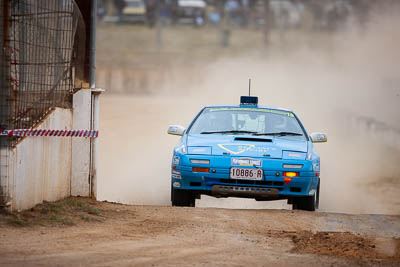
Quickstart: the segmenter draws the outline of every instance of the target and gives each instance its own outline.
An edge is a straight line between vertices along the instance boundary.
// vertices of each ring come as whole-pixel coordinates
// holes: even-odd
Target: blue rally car
[[[202,194],[217,197],[231,197],[252,198],[259,201],[285,199],[296,209],[313,211],[318,208],[320,181],[320,157],[313,151],[313,143],[328,141],[326,135],[321,133],[308,134],[297,116],[290,110],[258,106],[258,97],[242,96],[240,105],[228,105],[208,106],[203,108],[187,128],[176,125],[170,126],[168,130],[169,134],[182,136],[179,144],[174,149],[171,168],[171,200],[173,206],[195,206],[195,199],[199,199]]]

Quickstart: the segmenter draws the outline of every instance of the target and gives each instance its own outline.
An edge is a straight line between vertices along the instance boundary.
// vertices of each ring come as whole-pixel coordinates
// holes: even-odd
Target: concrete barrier
[[[10,150],[8,161],[9,163],[9,184],[13,186],[8,190],[11,197],[11,210],[24,210],[44,201],[55,201],[70,196],[71,166],[72,161],[71,152],[71,138],[53,137],[29,137],[24,139],[14,148]],[[44,129],[71,129],[72,125],[72,110],[67,109],[55,108],[37,128]]]
[[[0,152],[1,178],[0,194],[3,199],[2,203],[12,210],[25,210],[45,201],[55,201],[70,196],[96,197],[96,154],[97,148],[92,144],[97,144],[93,139],[82,137],[38,136],[29,136],[23,138],[15,147],[2,148]],[[98,89],[83,89],[73,95],[73,109],[54,108],[34,129],[61,130],[98,130],[98,113],[99,105],[98,96],[104,90]]]

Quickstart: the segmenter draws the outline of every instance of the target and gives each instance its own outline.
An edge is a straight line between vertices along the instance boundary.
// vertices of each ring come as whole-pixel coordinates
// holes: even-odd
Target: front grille
[[[301,192],[301,188],[299,187],[290,187],[290,191],[293,192]]]
[[[272,186],[283,186],[283,182],[277,181],[258,181],[246,180],[228,179],[219,179],[219,182],[222,183],[232,184],[245,185],[255,185]]]
[[[237,186],[213,185],[215,186],[212,186],[212,191],[213,195],[218,196],[226,196],[249,197],[274,198],[278,196],[279,194],[279,189],[277,188],[263,188],[259,187]]]

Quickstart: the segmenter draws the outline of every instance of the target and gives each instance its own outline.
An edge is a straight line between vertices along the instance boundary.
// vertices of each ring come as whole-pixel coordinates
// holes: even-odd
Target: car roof
[[[256,108],[263,109],[268,109],[280,111],[289,112],[293,112],[293,111],[288,109],[275,107],[268,106],[252,105],[211,105],[209,106],[205,106],[205,108],[222,108],[220,107],[229,108],[253,108],[258,109]]]

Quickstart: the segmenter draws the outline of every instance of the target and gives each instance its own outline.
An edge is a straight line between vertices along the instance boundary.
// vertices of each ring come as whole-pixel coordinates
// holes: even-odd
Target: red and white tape
[[[99,131],[95,130],[57,130],[35,129],[16,129],[14,130],[0,130],[0,136],[26,137],[31,136],[41,136],[45,137],[49,136],[62,137],[80,137],[93,138],[97,138],[98,136]]]

